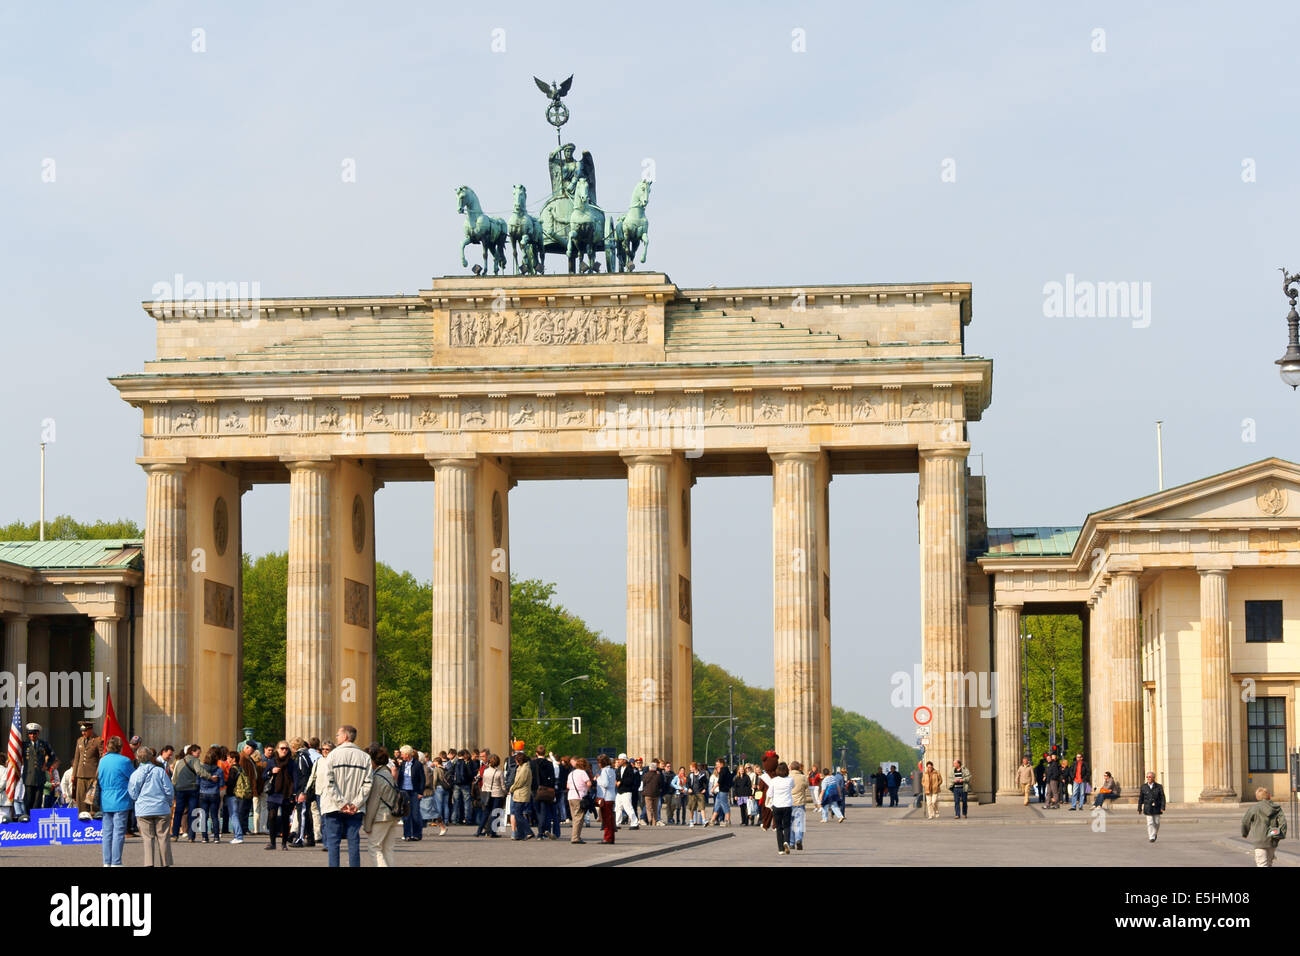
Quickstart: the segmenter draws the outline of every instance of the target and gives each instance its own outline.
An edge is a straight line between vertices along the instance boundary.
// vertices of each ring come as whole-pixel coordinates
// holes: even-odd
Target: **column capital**
[[[4,624],[14,623],[12,624],[26,623],[31,620],[31,615],[23,613],[16,613],[4,616],[3,621]]]
[[[619,452],[620,458],[630,464],[641,460],[645,460],[655,463],[670,463],[674,455],[674,450],[666,448],[646,448],[648,449],[626,450]]]
[[[816,445],[805,445],[768,448],[768,454],[774,462],[788,461],[799,461],[816,462],[823,453],[821,447]]]
[[[1016,601],[1008,599],[995,598],[994,603],[995,610],[1014,610],[1018,612],[1022,612],[1024,606],[1022,601]]]
[[[948,458],[964,460],[968,457],[971,447],[969,442],[945,443],[920,442],[917,446],[919,456],[923,459],[933,459]]]
[[[331,456],[284,456],[279,459],[290,472],[311,470],[324,471],[331,470],[336,463]]]
[[[1199,556],[1196,562],[1196,570],[1203,576],[1209,574],[1225,574],[1233,568],[1233,560],[1231,555]]]
[[[457,467],[468,470],[479,468],[479,456],[474,453],[441,453],[425,455],[426,460],[432,468],[445,467]]]
[[[184,457],[140,457],[135,460],[148,474],[187,474],[192,468],[194,463]]]
[[[1140,574],[1143,570],[1142,560],[1140,556],[1111,554],[1107,556],[1104,568],[1106,573],[1113,578],[1125,574]]]
[[[117,623],[122,619],[123,615],[119,614],[105,614],[92,616],[92,621],[96,623],[107,622]]]

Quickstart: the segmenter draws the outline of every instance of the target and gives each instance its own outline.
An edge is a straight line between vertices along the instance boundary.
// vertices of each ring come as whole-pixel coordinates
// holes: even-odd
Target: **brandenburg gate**
[[[374,494],[388,481],[432,481],[432,741],[504,750],[510,737],[510,489],[521,480],[612,478],[627,480],[627,752],[685,763],[691,758],[692,653],[691,490],[697,478],[772,475],[776,748],[783,758],[822,763],[831,758],[831,666],[828,484],[835,474],[918,472],[923,669],[941,674],[967,672],[966,428],[990,403],[991,361],[964,353],[964,331],[971,318],[971,286],[963,283],[681,289],[662,273],[580,273],[447,277],[412,295],[261,299],[249,310],[189,299],[144,302],[157,327],[157,355],[141,372],[112,379],[124,399],[143,412],[143,467],[147,474],[146,562],[138,721],[148,742],[236,740],[240,693],[241,495],[257,483],[289,483],[286,726],[289,734],[328,736],[336,724],[352,723],[370,740],[375,724]],[[971,752],[967,710],[936,701],[928,753],[938,763]]]

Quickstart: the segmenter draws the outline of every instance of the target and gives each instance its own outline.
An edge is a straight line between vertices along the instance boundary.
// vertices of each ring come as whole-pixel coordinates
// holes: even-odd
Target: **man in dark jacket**
[[[557,796],[557,779],[554,766],[548,756],[544,745],[537,745],[534,756],[530,761],[532,776],[532,794],[533,816],[538,829],[538,839],[558,839],[553,830],[553,818]]]
[[[1060,808],[1061,769],[1054,754],[1048,754],[1046,762],[1044,775],[1047,793],[1047,808]]]
[[[407,796],[410,803],[410,811],[403,820],[403,841],[411,842],[423,840],[423,821],[419,805],[426,785],[426,774],[418,752],[409,746],[403,746],[396,756],[397,767],[395,777],[397,789],[407,791]]]
[[[1047,754],[1044,753],[1034,768],[1034,775],[1040,803],[1046,802],[1046,772]]]
[[[630,821],[630,829],[639,829],[640,823],[635,809],[634,796],[640,789],[640,776],[626,754],[620,754],[616,762],[616,776],[617,780],[616,795],[615,825],[619,824],[620,815],[625,815]]]
[[[27,740],[24,747],[22,777],[25,793],[23,804],[24,810],[20,819],[27,822],[29,810],[42,808],[47,774],[57,764],[57,759],[51,746],[40,737],[41,729],[39,724],[32,722],[26,725]]]
[[[729,825],[729,811],[733,776],[724,759],[718,758],[715,765],[716,787],[714,793],[714,810],[710,821],[714,826]]]
[[[1162,785],[1156,782],[1154,772],[1148,771],[1146,775],[1146,781],[1140,789],[1138,804],[1138,812],[1145,814],[1149,842],[1155,843],[1157,837],[1161,815],[1165,807],[1165,797]]]
[[[896,765],[891,765],[890,771],[886,775],[886,785],[889,797],[891,807],[898,807],[898,792],[902,782],[902,778]]]
[[[652,759],[650,767],[646,770],[642,777],[642,795],[646,821],[649,826],[663,825],[659,815],[660,800],[664,779],[659,768],[659,763],[657,759]]]

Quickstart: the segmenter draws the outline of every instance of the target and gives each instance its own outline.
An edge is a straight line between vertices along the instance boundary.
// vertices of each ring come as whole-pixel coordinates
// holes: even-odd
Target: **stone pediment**
[[[1173,488],[1108,509],[1093,516],[1097,522],[1142,520],[1149,521],[1215,521],[1233,519],[1256,520],[1281,519],[1300,520],[1300,465],[1274,458]]]

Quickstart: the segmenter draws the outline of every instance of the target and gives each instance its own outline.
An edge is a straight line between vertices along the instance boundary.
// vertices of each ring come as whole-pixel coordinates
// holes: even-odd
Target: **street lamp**
[[[1279,366],[1279,370],[1282,380],[1294,389],[1300,386],[1300,316],[1297,312],[1296,303],[1300,293],[1296,286],[1300,279],[1300,274],[1288,274],[1285,268],[1281,268],[1284,277],[1283,286],[1284,294],[1290,299],[1290,310],[1287,317],[1288,333],[1288,342],[1287,349],[1283,356],[1274,363]]]

